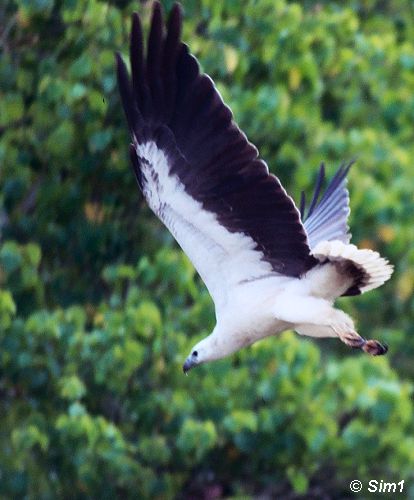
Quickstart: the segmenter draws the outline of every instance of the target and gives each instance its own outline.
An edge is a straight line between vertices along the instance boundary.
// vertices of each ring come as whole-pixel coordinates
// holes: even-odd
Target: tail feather
[[[354,279],[354,284],[342,295],[354,295],[363,293],[376,288],[383,284],[391,277],[393,270],[393,266],[389,263],[387,259],[381,257],[378,252],[368,249],[358,249],[354,244],[346,244],[339,240],[335,241],[324,241],[319,243],[313,250],[313,256],[321,262],[337,262],[341,264],[347,263],[351,266]]]

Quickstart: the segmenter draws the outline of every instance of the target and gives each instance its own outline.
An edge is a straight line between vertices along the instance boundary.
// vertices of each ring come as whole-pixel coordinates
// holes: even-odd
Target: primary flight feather
[[[213,332],[194,347],[183,365],[185,373],[195,365],[224,357],[262,338],[293,328],[300,334],[318,337],[337,337],[348,345],[375,355],[384,354],[387,348],[375,340],[366,340],[357,333],[350,317],[333,306],[335,299],[343,295],[355,295],[380,286],[392,275],[392,266],[376,252],[351,245],[347,222],[350,209],[345,179],[351,165],[342,165],[320,197],[325,171],[321,166],[313,198],[307,210],[303,193],[299,210],[276,176],[271,174],[255,147],[238,127],[210,77],[200,72],[198,62],[181,39],[182,14],[180,4],[174,4],[165,28],[160,4],[155,1],[146,50],[139,15],[133,14],[130,44],[131,78],[121,57],[117,53],[117,75],[122,102],[132,137],[130,156],[137,181],[150,207],[166,226],[193,263],[214,300],[217,322]]]

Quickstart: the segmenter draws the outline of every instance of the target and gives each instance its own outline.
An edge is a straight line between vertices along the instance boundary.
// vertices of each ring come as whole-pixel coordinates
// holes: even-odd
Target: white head
[[[240,342],[240,338],[229,335],[218,334],[218,331],[213,331],[213,333],[196,344],[191,350],[183,366],[183,370],[185,374],[191,369],[196,366],[207,362],[223,358],[245,346],[245,342]]]
[[[186,375],[189,370],[198,365],[218,358],[214,356],[214,350],[209,336],[205,338],[195,345],[192,349],[183,366],[183,371]]]

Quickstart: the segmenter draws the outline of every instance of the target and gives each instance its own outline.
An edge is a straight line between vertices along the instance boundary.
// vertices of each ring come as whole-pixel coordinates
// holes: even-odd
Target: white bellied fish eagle
[[[130,156],[137,181],[151,209],[162,221],[191,260],[215,301],[216,325],[211,334],[194,346],[182,368],[186,372],[198,364],[222,358],[265,337],[293,328],[301,335],[317,337],[337,337],[348,345],[374,355],[384,354],[388,348],[375,340],[366,340],[356,332],[352,318],[332,305],[337,297],[360,294],[383,284],[392,274],[393,267],[375,251],[358,248],[351,244],[347,219],[350,212],[346,178],[350,165],[341,166],[321,197],[321,188],[325,174],[322,164],[312,201],[307,211],[304,195],[299,210],[276,176],[271,174],[255,147],[238,127],[210,77],[201,73],[198,62],[181,39],[182,14],[180,5],[174,4],[165,29],[160,4],[155,1],[146,51],[139,15],[133,13],[130,46],[131,79],[121,56],[117,53],[117,75],[122,102],[132,137]]]

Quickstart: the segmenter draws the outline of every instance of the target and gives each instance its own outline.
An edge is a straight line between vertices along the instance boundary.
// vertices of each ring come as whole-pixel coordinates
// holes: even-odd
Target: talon
[[[365,341],[364,346],[363,344],[362,349],[365,352],[374,356],[382,355],[386,354],[388,350],[388,346],[386,344],[382,344],[376,340],[367,340],[369,341]]]

